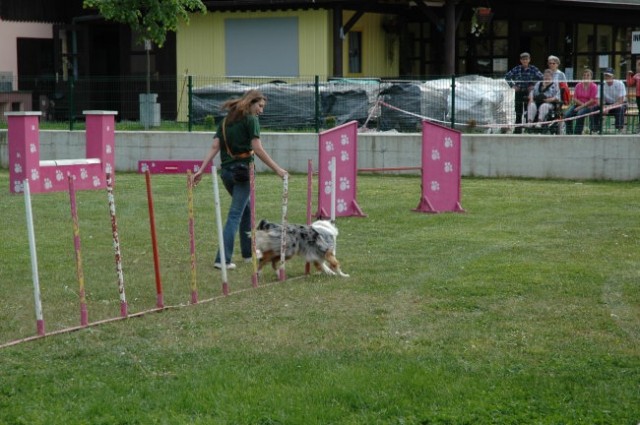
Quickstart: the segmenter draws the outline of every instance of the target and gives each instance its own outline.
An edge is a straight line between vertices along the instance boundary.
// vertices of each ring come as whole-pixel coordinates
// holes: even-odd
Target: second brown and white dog
[[[342,271],[340,265],[335,255],[336,238],[339,230],[328,220],[318,220],[310,225],[286,224],[286,236],[285,261],[297,255],[305,258],[307,262],[313,263],[317,270],[333,275],[337,274],[343,277],[350,277]],[[259,271],[266,264],[270,262],[275,270],[280,260],[282,233],[283,225],[261,220],[257,227],[255,239],[257,256],[259,260]]]

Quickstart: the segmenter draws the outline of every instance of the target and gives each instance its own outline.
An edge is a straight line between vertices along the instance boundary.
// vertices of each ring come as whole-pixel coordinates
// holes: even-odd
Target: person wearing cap
[[[514,89],[515,95],[515,104],[516,122],[515,133],[518,134],[522,133],[522,126],[518,125],[522,123],[522,117],[524,109],[524,105],[528,102],[529,94],[535,83],[543,79],[543,73],[535,66],[530,64],[531,58],[530,53],[524,52],[520,54],[520,64],[516,66],[506,73],[505,78],[510,87]]]
[[[602,115],[613,115],[615,120],[615,127],[618,132],[622,131],[624,127],[624,121],[626,110],[626,89],[625,85],[622,81],[614,79],[614,71],[612,68],[608,68],[603,71],[604,80],[604,84],[602,88],[602,98],[603,108]],[[596,129],[601,129],[601,118],[599,115],[595,115]]]

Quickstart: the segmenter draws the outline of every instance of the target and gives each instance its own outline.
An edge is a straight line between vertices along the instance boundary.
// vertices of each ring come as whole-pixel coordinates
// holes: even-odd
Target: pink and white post
[[[413,211],[429,213],[450,212],[465,212],[460,203],[461,195],[461,133],[456,130],[426,121],[422,122],[422,192],[419,204]]]

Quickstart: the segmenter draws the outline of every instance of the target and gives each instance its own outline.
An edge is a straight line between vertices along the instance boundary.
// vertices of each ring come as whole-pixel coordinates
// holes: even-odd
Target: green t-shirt
[[[233,155],[251,151],[252,149],[251,141],[255,138],[260,138],[260,129],[258,117],[254,115],[248,115],[231,124],[226,124],[226,133],[228,146]],[[220,139],[221,166],[227,166],[233,163],[242,161],[249,163],[253,161],[253,155],[240,159],[234,159],[227,153],[227,149],[223,135],[222,125],[217,130],[216,137]]]

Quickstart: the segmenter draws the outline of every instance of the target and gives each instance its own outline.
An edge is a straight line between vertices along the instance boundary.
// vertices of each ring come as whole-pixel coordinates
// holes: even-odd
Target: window
[[[298,18],[287,18],[225,19],[225,33],[226,75],[231,76],[272,76],[295,77],[299,76],[299,47]]]
[[[348,33],[348,72],[354,74],[362,73],[362,33],[360,32],[353,31]]]

